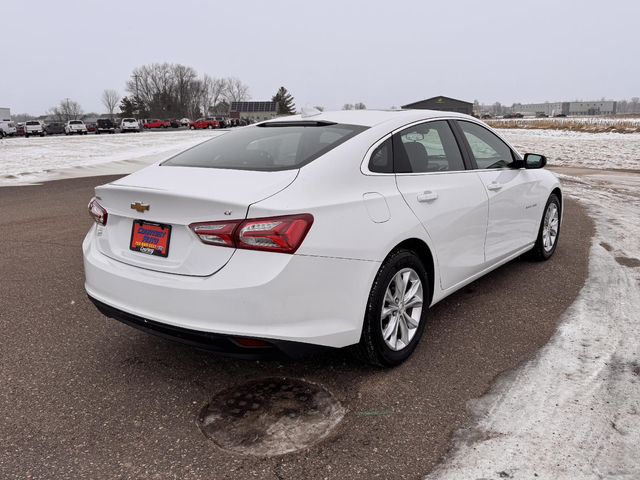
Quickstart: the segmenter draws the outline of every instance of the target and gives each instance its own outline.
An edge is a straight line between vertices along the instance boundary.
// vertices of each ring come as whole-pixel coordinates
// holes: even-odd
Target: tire
[[[209,124],[207,127],[207,129],[213,129],[213,125]]]
[[[557,247],[560,231],[561,205],[558,198],[555,194],[551,194],[546,203],[534,248],[529,253],[529,258],[534,261],[546,261],[552,257]],[[554,227],[555,225],[555,236],[553,236]]]
[[[165,129],[168,127],[166,125],[162,125],[162,128]]]
[[[193,125],[189,127],[191,130],[195,130],[196,129],[195,126],[193,126]]]
[[[148,129],[150,127],[147,126],[143,126],[144,129]]]
[[[420,259],[414,252],[404,249],[399,249],[392,252],[382,264],[374,281],[367,304],[360,342],[352,348],[353,353],[363,361],[381,367],[393,367],[401,364],[412,354],[420,340],[428,317],[428,305],[423,302],[429,291],[429,281],[427,273]],[[417,302],[414,306],[404,310],[402,295],[398,293],[396,280],[409,279],[405,284],[404,292],[409,292],[416,287],[416,280],[420,282],[415,295],[408,298]],[[382,332],[391,326],[390,332],[394,331],[392,325],[396,325],[395,350],[393,347],[394,341],[393,332],[386,341]],[[383,307],[387,307],[388,313],[394,310],[407,313],[407,317],[392,312],[383,317]],[[400,319],[410,317],[414,323],[411,329],[410,323]],[[393,303],[388,301],[388,295],[392,296]]]
[[[25,134],[25,138],[29,138],[29,135],[27,134]]]
[[[45,135],[46,134],[42,133],[41,132],[40,137],[44,137]]]

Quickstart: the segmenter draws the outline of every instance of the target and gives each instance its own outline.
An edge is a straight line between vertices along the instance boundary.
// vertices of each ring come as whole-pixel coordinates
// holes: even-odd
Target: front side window
[[[511,149],[497,136],[485,128],[472,122],[458,121],[458,125],[460,126],[467,141],[468,142],[479,169],[512,168],[517,167],[519,164]]]
[[[161,165],[269,171],[296,169],[312,161],[368,128],[360,126],[341,124],[317,124],[311,121],[308,125],[299,123],[286,125],[294,122],[278,122],[234,131],[211,139],[177,155]]]
[[[396,173],[419,173],[457,171],[465,170],[464,164],[461,153],[452,131],[447,121],[433,121],[410,127],[394,135],[393,139],[394,147],[394,161]]]

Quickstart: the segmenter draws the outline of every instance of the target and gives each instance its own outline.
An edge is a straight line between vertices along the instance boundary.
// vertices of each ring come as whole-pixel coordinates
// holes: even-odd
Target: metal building
[[[473,115],[473,103],[468,102],[444,96],[438,96],[404,105],[400,108],[407,109],[421,109],[454,112],[461,113],[469,115]]]
[[[519,113],[544,114],[551,116],[562,114],[567,115],[607,115],[616,114],[617,110],[617,102],[613,101],[588,101],[584,102],[556,102],[552,103],[548,102],[533,104],[517,104],[514,108],[514,112]]]

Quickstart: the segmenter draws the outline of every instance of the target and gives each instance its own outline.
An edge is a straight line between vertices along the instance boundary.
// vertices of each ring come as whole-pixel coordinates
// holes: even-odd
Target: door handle
[[[437,193],[429,191],[425,191],[424,193],[417,196],[417,200],[420,202],[427,202],[435,200],[440,197]]]
[[[487,189],[490,190],[495,191],[499,190],[504,186],[500,183],[495,181],[487,185]]]

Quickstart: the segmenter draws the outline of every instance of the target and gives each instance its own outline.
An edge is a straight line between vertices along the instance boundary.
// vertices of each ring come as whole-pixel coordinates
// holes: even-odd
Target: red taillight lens
[[[189,226],[203,243],[211,245],[215,245],[235,248],[234,233],[236,228],[243,220],[231,220],[233,221],[219,222],[212,222],[194,223]]]
[[[89,203],[88,206],[89,213],[90,215],[96,223],[101,225],[106,226],[108,215],[107,211],[100,205],[94,196]]]
[[[271,251],[275,251],[283,253],[294,253],[303,241],[313,222],[313,216],[309,214],[277,217],[249,220],[244,221],[239,227],[236,234],[236,244],[237,248]]]
[[[309,214],[296,215],[244,220],[240,220],[221,222],[207,222],[190,224],[190,227],[202,242],[211,245],[225,246],[234,248],[269,251],[292,254],[298,249],[306,236],[314,221],[313,216]]]

